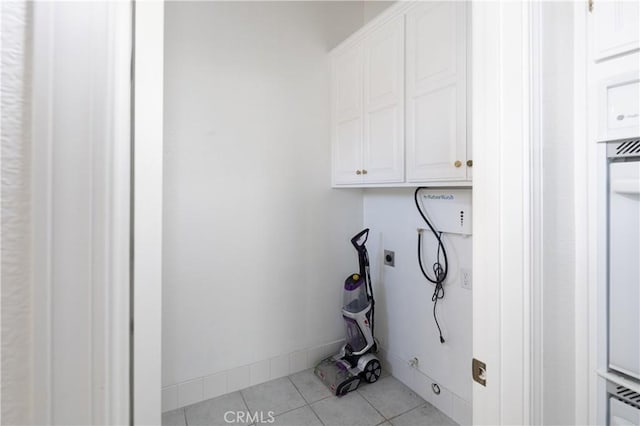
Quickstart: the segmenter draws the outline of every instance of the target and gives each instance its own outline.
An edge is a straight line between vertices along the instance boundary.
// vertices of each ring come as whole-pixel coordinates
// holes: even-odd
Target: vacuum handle
[[[351,240],[351,242],[355,248],[359,251],[364,247],[368,238],[369,228],[366,228],[354,236]],[[364,240],[360,241],[364,236]]]

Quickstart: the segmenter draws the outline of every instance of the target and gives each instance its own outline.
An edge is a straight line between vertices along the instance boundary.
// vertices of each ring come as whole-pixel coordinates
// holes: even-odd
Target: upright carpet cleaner
[[[314,372],[331,390],[336,396],[342,396],[358,388],[362,379],[371,384],[379,379],[381,372],[381,364],[375,354],[378,349],[374,337],[374,301],[369,269],[369,261],[368,254],[365,244],[368,237],[368,227],[353,237],[350,241],[357,251],[359,263],[359,273],[352,274],[345,280],[342,313],[346,328],[346,335],[345,344],[341,349],[339,353],[320,362],[315,368]]]

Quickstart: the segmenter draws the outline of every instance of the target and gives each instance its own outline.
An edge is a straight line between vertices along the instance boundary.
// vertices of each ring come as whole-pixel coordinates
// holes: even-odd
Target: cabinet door
[[[354,184],[362,182],[362,129],[363,125],[362,116],[362,84],[363,62],[362,45],[358,44],[337,52],[332,59],[332,128],[333,184]]]
[[[466,154],[466,2],[427,2],[408,12],[406,19],[406,51],[407,141],[406,169],[408,182],[455,180],[467,180]]]
[[[640,5],[637,1],[615,0],[610,1],[595,1],[594,8],[592,14],[594,22],[594,60],[598,61],[613,56],[636,50],[640,47]]]
[[[380,27],[367,37],[364,46],[364,128],[363,157],[364,183],[404,182],[404,16],[399,16]]]

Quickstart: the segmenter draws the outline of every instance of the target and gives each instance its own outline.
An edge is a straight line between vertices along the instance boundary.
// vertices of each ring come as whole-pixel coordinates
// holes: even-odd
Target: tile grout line
[[[378,412],[383,419],[385,419],[385,421],[388,421],[387,417],[382,414],[373,404],[373,403],[368,400],[357,388],[355,392],[356,392],[377,412]],[[384,423],[383,421],[382,423]]]
[[[392,416],[388,418],[381,413],[375,406],[373,402],[369,401],[365,395],[360,392],[360,388],[356,390],[365,400],[387,421],[391,422],[391,419],[394,419],[402,415],[421,407],[427,403],[431,404],[423,398],[407,386],[400,382],[413,394],[422,400],[423,402],[414,407],[407,410],[396,415]],[[379,382],[384,379],[378,379],[375,383]],[[386,377],[392,377],[391,375]]]
[[[400,413],[391,417],[386,420],[390,422],[392,421],[390,420],[396,419],[401,416],[410,412],[418,409],[424,406],[426,402],[427,403],[429,402],[425,401],[425,403],[423,403],[415,407]]]
[[[184,407],[182,407],[183,415],[185,423],[185,426],[188,426],[188,422],[186,412],[186,408]]]
[[[423,399],[423,403],[422,403],[415,407],[405,411],[393,416],[386,420],[390,422],[395,419],[396,419],[401,416],[408,413],[419,409],[428,405],[444,416],[450,419],[455,423],[457,424],[451,417],[447,415],[430,402]],[[460,425],[458,424],[458,426],[462,426]]]
[[[308,401],[300,390],[297,386],[290,378],[292,376],[287,376],[290,380],[293,385],[303,398],[306,401],[307,405],[311,406],[311,404],[314,404],[320,401],[324,400],[333,396],[335,396],[335,395],[331,393],[330,395],[322,397],[315,401]],[[307,370],[302,370],[305,371]]]
[[[293,381],[292,379],[291,381],[291,375],[287,376],[286,376],[289,380],[289,381],[293,386],[298,393],[302,398],[305,401],[306,405],[309,405],[310,403],[305,397],[303,394]]]
[[[238,391],[237,391],[240,395],[243,402],[248,413],[250,411],[249,407],[241,390],[240,390]]]
[[[325,424],[319,416],[311,406],[310,404],[309,407],[312,412],[318,420],[319,421],[321,425],[325,426]]]
[[[360,393],[358,389],[354,391],[381,416],[384,420],[378,424],[382,424],[389,421],[365,396]],[[309,402],[306,399],[302,393],[291,379],[290,376],[287,376],[293,385],[307,403],[309,407],[316,416],[323,426],[324,424]],[[314,404],[318,402],[329,398],[335,395],[331,395],[314,402]],[[418,407],[414,407],[414,409],[416,408]]]
[[[321,419],[318,416],[313,409],[310,404],[306,403],[305,404],[299,407],[294,408],[283,412],[273,417],[279,417],[283,415],[287,414],[293,411],[303,408],[308,407],[320,422],[323,426],[325,426]]]
[[[311,405],[312,404],[309,404],[309,408],[310,408],[312,412],[318,420],[319,421],[321,425],[325,426],[325,424],[322,420],[319,415],[314,409]],[[324,399],[326,399],[325,397]],[[318,402],[317,400],[316,402]]]
[[[287,411],[287,412],[304,407],[305,405],[309,405],[308,401],[306,399],[302,393],[291,379],[291,375],[288,375],[287,378],[294,388],[298,393],[301,396],[302,400],[306,403],[301,406]],[[280,413],[283,414],[285,413]]]
[[[306,400],[302,394],[291,380],[289,379],[289,380],[296,390],[300,395],[305,403],[301,406],[292,408],[282,412],[277,415],[273,417],[278,417],[282,415],[286,414],[290,412],[304,407],[309,405]],[[249,411],[249,408],[247,403],[243,396],[241,391],[239,391],[245,404],[247,408],[247,411]],[[288,377],[290,376],[285,376],[283,377],[290,378]],[[273,380],[277,380],[279,379],[275,379]],[[256,385],[254,386],[258,386],[260,385]]]
[[[293,375],[289,375],[291,376],[287,376],[293,385],[307,403],[306,405],[310,408],[312,412],[319,421],[321,425],[326,426],[324,422],[322,420],[319,415],[314,409],[312,405],[335,396],[337,395],[331,394],[328,396],[323,397],[315,401],[311,402],[307,400],[299,389],[290,377]],[[307,370],[302,370],[305,371]]]
[[[325,426],[323,421],[319,418],[318,414],[313,409],[310,402],[308,401],[300,390],[296,385],[291,378],[292,375],[287,376],[287,377],[296,390],[300,395],[306,403],[303,407],[307,406],[318,420],[322,426]]]
[[[289,375],[291,376],[288,376],[291,382],[298,391],[302,396],[305,401],[307,402],[307,406],[311,409],[312,412],[322,425],[325,426],[325,424],[322,420],[319,415],[314,409],[311,404],[314,404],[329,398],[336,395],[331,394],[328,396],[323,397],[315,401],[311,402],[307,400],[290,377],[293,375]]]
[[[284,411],[276,415],[273,416],[275,417],[279,417],[283,415],[299,409],[301,408],[305,408],[303,407],[308,406],[308,404],[305,404],[299,407],[293,408],[286,411]]]
[[[428,404],[432,406],[437,409],[435,410],[441,411],[435,407],[435,406],[425,399],[420,396],[419,394],[402,382],[400,380],[396,379],[397,380],[411,393],[422,400],[423,402],[415,407],[393,416],[389,419],[387,420],[395,419],[400,416],[409,412],[415,410]]]
[[[332,394],[331,395],[323,397],[309,404],[309,405],[314,404],[316,403],[332,397],[337,395]]]

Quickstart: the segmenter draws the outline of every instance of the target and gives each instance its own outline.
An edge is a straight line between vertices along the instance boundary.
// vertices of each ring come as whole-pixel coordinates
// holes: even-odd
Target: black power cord
[[[448,261],[446,251],[441,238],[442,232],[437,231],[427,218],[422,209],[418,200],[418,195],[421,189],[427,189],[423,187],[417,187],[414,194],[414,199],[417,210],[436,238],[438,244],[436,261],[432,267],[435,277],[432,279],[426,272],[422,263],[422,229],[418,233],[418,260],[421,272],[426,279],[435,285],[434,292],[432,296],[433,306],[433,314],[436,325],[438,329],[440,342],[445,343],[436,313],[437,301],[444,298],[444,289],[443,284],[447,276],[448,270]],[[442,252],[444,266],[440,261]]]

